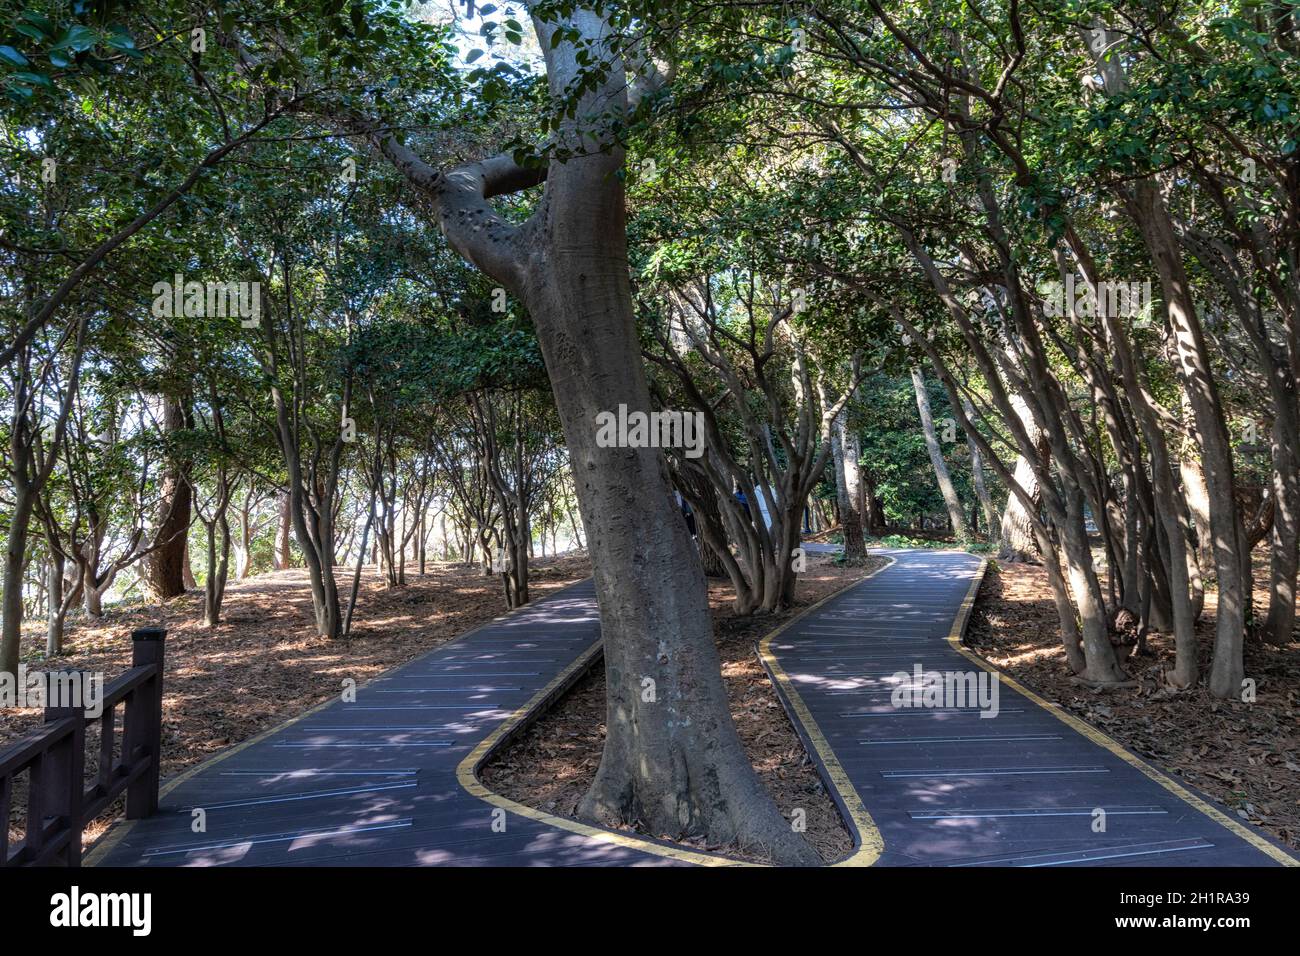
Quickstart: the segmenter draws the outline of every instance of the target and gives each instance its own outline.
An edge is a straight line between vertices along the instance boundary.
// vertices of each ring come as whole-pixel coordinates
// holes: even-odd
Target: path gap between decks
[[[793,619],[761,642],[761,657],[857,838],[847,865],[1273,865],[1297,860],[1263,834],[1229,818],[1086,726],[1063,723],[1048,705],[1002,681],[997,718],[983,719],[973,710],[894,709],[887,679],[898,670],[976,671],[975,660],[948,640],[964,624],[982,569],[980,559],[958,552],[890,551],[891,565]],[[554,866],[737,865],[740,861],[585,825],[529,808],[486,790],[474,773],[488,755],[568,689],[599,657],[599,621],[590,579],[480,627],[358,688],[355,702],[329,701],[182,774],[164,788],[156,816],[115,826],[90,853],[87,863],[104,866],[463,865]],[[1106,832],[1093,833],[1095,808],[1106,810]],[[206,833],[192,829],[197,807],[205,810]]]

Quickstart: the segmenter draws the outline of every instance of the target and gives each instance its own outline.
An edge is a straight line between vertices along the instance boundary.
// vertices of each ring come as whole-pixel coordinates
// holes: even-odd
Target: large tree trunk
[[[550,164],[541,217],[530,221],[523,298],[535,322],[561,418],[594,568],[601,618],[607,686],[607,738],[596,780],[579,807],[582,817],[612,825],[639,821],[653,833],[668,836],[699,835],[721,845],[735,841],[789,863],[817,864],[819,855],[784,821],[753,771],[731,718],[713,637],[703,573],[673,499],[662,453],[654,448],[601,448],[596,441],[596,415],[622,406],[649,413],[652,407],[634,323],[627,259],[621,147]],[[556,27],[535,18],[553,95],[560,97],[578,72],[573,44],[551,42]],[[579,117],[625,99],[622,72],[616,68],[611,79],[576,110]],[[600,15],[580,10],[566,20],[601,52],[610,27]]]
[[[1033,520],[1024,502],[1013,491],[1009,491],[1000,526],[1001,545],[997,559],[1005,563],[1038,561],[1038,545],[1033,529]],[[1040,501],[1041,493],[1034,463],[1022,454],[1017,456],[1014,468],[1014,481],[1036,505]],[[1043,458],[1047,458],[1041,431],[1027,405],[1018,394],[1012,393],[1010,400],[1016,414],[1033,443],[1043,451]]]
[[[931,411],[928,393],[923,376],[919,368],[914,367],[910,372],[926,445],[938,485],[945,503],[954,534],[961,542],[969,539],[970,533],[937,436]]]
[[[766,850],[785,862],[817,863],[817,857],[781,817],[754,774],[730,717],[711,626],[702,571],[671,498],[665,464],[658,449],[599,448],[594,440],[596,415],[620,407],[648,412],[652,407],[633,324],[626,261],[622,187],[617,175],[623,156],[617,151],[553,165],[547,185],[548,227],[535,253],[535,276],[525,300],[539,333],[569,449],[600,602],[607,686],[607,737],[598,775],[579,809],[583,817],[614,826],[638,820],[657,836],[702,835],[715,844],[738,843]]]
[[[624,65],[610,44],[613,28],[603,15],[581,8],[553,23],[534,17],[552,96],[563,101],[580,78],[575,36],[585,54],[610,63],[610,73],[570,108],[555,137],[573,156],[550,162],[541,204],[523,227],[502,220],[485,199],[536,183],[536,174],[501,156],[444,173],[433,169],[376,123],[358,124],[384,154],[433,200],[443,231],[459,251],[522,300],[534,322],[562,423],[593,567],[604,643],[608,714],[605,748],[595,781],[578,809],[583,818],[614,825],[638,822],[656,835],[703,837],[717,844],[736,842],[786,863],[817,864],[819,856],[785,821],[753,771],[731,718],[712,631],[703,572],[671,495],[664,455],[656,448],[602,447],[596,442],[598,413],[652,411],[634,318],[627,260],[622,148],[589,121],[625,110],[629,93]]]
[[[86,582],[83,587],[84,608],[88,617],[95,619],[103,617],[102,601],[103,595],[107,589],[107,585],[96,586],[89,579],[90,575],[86,575]]]
[[[187,463],[179,459],[172,459],[163,475],[158,516],[159,524],[155,540],[163,543],[158,548],[144,558],[140,569],[142,582],[156,600],[167,600],[183,594],[186,589],[184,573],[188,543],[188,530],[191,520],[192,492],[189,480]],[[186,412],[183,402],[172,396],[164,396],[162,412],[162,428],[164,436],[171,436],[187,427]]]

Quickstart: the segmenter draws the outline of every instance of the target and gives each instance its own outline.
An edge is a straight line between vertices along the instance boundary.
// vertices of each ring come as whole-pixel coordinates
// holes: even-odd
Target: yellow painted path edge
[[[677,861],[705,866],[748,866],[753,864],[725,856],[700,852],[634,835],[590,825],[533,808],[510,799],[489,789],[479,780],[477,772],[490,756],[510,738],[531,724],[602,657],[603,643],[598,639],[548,684],[500,724],[461,761],[456,772],[458,782],[467,792],[491,805],[538,822],[604,843]]]
[[[988,563],[986,559],[982,559],[947,638],[953,649],[986,671],[995,675],[1004,683],[1073,729],[1121,759],[1172,794],[1243,839],[1260,851],[1285,866],[1300,867],[1300,861],[1255,832],[1216,808],[1185,788],[1171,777],[1158,770],[1097,729],[1033,692],[981,657],[963,647],[961,640]]]
[[[831,747],[793,683],[771,650],[772,641],[807,614],[887,569],[897,562],[894,557],[886,555],[885,563],[851,584],[826,597],[760,640],[758,647],[759,657],[771,677],[778,685],[793,712],[790,716],[799,723],[825,769],[826,781],[840,797],[842,813],[847,814],[846,822],[853,832],[856,849],[848,856],[831,866],[864,867],[873,865],[884,851],[883,837]]]
[[[496,749],[534,720],[585,673],[600,657],[602,644],[598,641],[476,746],[457,768],[457,779],[466,791],[492,805],[545,824],[603,842],[682,862],[711,867],[756,867],[762,865],[717,854],[704,853],[634,835],[593,826],[526,806],[492,791],[478,779],[477,772]],[[888,558],[887,563],[806,608],[766,636],[760,643],[760,655],[771,676],[783,681],[783,688],[797,704],[799,719],[810,739],[814,742],[831,778],[825,781],[836,789],[851,816],[850,825],[858,830],[860,849],[848,858],[833,865],[867,865],[878,857],[882,846],[878,832],[820,730],[767,646],[771,639],[823,605],[888,567],[895,559]],[[870,856],[869,862],[855,862],[865,854]]]
[[[168,780],[158,789],[160,798],[199,773],[324,709],[339,700],[339,696],[332,696],[303,712],[226,749],[220,751]],[[82,859],[82,866],[95,866],[130,833],[138,821],[119,818],[109,830]],[[449,644],[467,638],[529,609],[528,604],[454,636],[444,643]],[[356,688],[360,690],[444,646],[440,645],[385,670]],[[553,599],[591,579],[584,578],[565,585],[543,596],[543,600]]]

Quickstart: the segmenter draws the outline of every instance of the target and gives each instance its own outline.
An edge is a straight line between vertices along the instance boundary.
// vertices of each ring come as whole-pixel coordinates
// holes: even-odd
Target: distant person
[[[736,500],[742,509],[746,520],[752,522],[752,519],[747,497],[742,489],[741,490],[738,486],[734,494]]]
[[[692,538],[696,538],[697,534],[696,520],[693,513],[691,506],[679,492],[675,492],[677,503],[683,516],[690,534]]]

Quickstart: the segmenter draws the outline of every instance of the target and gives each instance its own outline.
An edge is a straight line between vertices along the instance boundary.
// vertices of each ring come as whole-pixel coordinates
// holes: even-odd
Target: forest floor
[[[228,747],[248,739],[339,693],[345,678],[361,684],[506,612],[499,578],[487,578],[477,566],[435,562],[424,576],[408,570],[408,586],[387,590],[373,567],[364,570],[350,640],[323,639],[314,633],[311,596],[306,570],[264,573],[228,586],[221,625],[211,629],[202,626],[202,591],[189,593],[162,605],[138,604],[109,607],[101,621],[70,620],[63,656],[45,661],[43,622],[37,622],[24,634],[23,661],[30,670],[71,668],[103,673],[106,685],[131,666],[131,630],[146,625],[166,626],[162,775],[164,780]],[[586,554],[535,559],[530,565],[530,593],[536,599],[591,574]],[[0,750],[42,723],[42,711],[30,708],[0,710]],[[9,838],[18,839],[25,825],[26,784],[16,785]],[[85,846],[92,845],[121,811],[120,801],[85,830]],[[340,588],[351,588],[351,569],[337,569]],[[97,746],[87,747],[87,775],[94,773]]]
[[[1225,805],[1228,813],[1260,826],[1291,847],[1300,848],[1300,642],[1278,648],[1252,641],[1245,650],[1246,674],[1257,682],[1257,702],[1223,701],[1211,697],[1204,686],[1182,692],[1169,689],[1160,676],[1174,665],[1172,635],[1152,635],[1148,643],[1150,656],[1132,656],[1127,665],[1138,687],[1094,690],[1071,679],[1059,637],[1059,627],[1044,569],[1032,565],[991,563],[976,602],[967,635],[969,647],[1037,693],[1109,735],[1140,756]],[[1205,613],[1197,626],[1202,673],[1208,670],[1213,645],[1215,593],[1207,594]],[[1267,609],[1267,593],[1256,589],[1256,609]]]
[[[799,612],[862,577],[885,562],[873,556],[865,567],[844,567],[829,557],[810,556],[807,569],[799,578],[796,606],[787,612],[738,618],[730,610],[734,593],[729,583],[711,581],[710,600],[723,677],[732,715],[752,765],[787,819],[797,807],[806,810],[806,838],[828,863],[849,854],[852,840],[757,656],[756,645],[761,638]],[[480,774],[485,786],[515,801],[560,816],[574,818],[577,806],[593,781],[602,754],[606,729],[605,678],[603,668],[597,665],[548,712],[491,759]],[[722,852],[759,862],[767,861],[741,852],[734,846],[715,846],[702,841],[691,845],[700,850]]]

